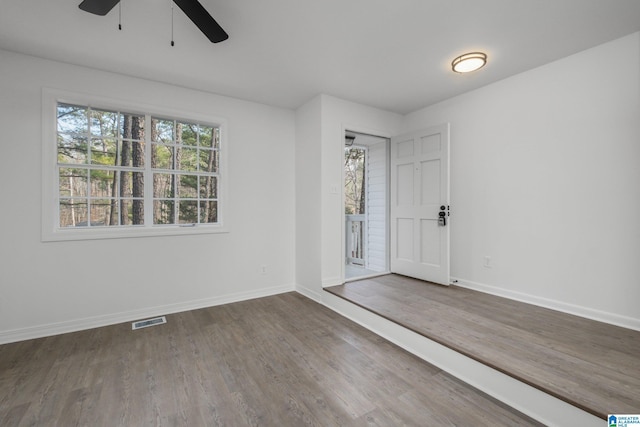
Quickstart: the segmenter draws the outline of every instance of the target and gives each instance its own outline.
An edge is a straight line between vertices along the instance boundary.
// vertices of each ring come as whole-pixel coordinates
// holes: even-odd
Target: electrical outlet
[[[489,256],[485,256],[484,259],[484,267],[487,268],[492,268],[491,257]]]

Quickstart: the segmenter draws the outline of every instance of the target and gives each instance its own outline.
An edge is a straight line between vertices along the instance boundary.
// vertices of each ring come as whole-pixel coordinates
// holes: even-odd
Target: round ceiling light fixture
[[[481,52],[472,52],[459,56],[452,61],[452,71],[459,73],[466,73],[474,71],[479,69],[483,67],[486,63],[487,59],[487,55]]]

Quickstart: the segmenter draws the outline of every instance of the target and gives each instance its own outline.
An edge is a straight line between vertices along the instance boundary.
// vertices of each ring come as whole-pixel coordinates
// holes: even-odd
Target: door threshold
[[[381,272],[377,272],[355,277],[345,278],[344,283],[347,283],[361,280],[368,279],[385,275],[391,274],[391,272],[389,271],[385,271]]]

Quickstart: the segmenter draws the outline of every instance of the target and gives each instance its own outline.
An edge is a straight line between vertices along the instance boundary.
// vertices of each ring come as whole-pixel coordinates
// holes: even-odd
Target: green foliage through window
[[[59,227],[81,227],[142,226],[172,224],[209,224],[218,222],[218,198],[220,158],[220,131],[219,127],[145,115],[62,103],[57,104],[57,151]]]
[[[365,204],[366,188],[365,184],[366,150],[362,148],[354,147],[347,147],[344,151],[345,160],[344,164],[345,188],[345,215],[365,214]]]

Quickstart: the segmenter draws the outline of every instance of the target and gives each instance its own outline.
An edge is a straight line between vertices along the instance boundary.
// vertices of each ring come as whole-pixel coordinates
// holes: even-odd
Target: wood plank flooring
[[[640,413],[640,332],[582,318],[535,306],[454,286],[447,287],[436,285],[402,276],[392,274],[327,288],[326,290],[437,342],[604,419],[609,414]]]
[[[216,426],[383,426],[404,425],[427,426],[535,426],[539,424],[463,383],[330,310],[296,293],[280,295],[167,316],[167,324],[134,331],[126,324],[4,345],[0,346],[0,426]]]

